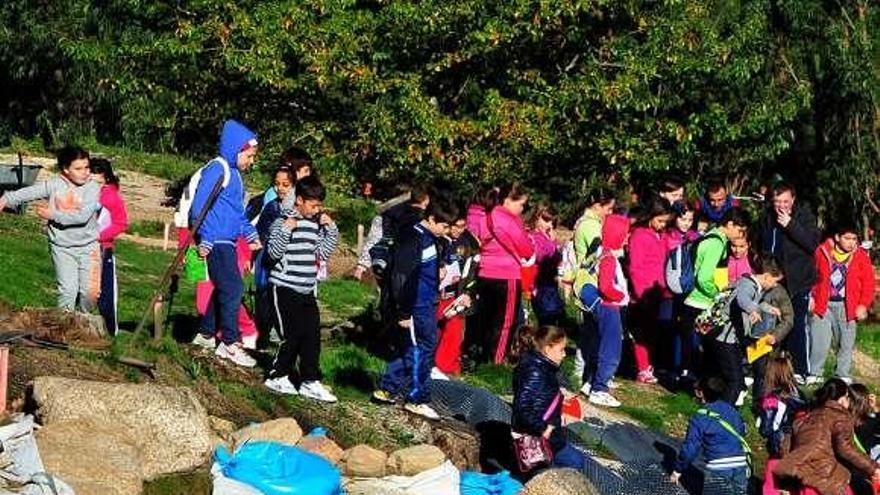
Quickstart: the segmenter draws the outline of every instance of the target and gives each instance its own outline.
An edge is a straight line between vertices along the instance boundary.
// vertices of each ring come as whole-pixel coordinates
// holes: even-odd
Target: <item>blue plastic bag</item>
[[[461,473],[460,480],[460,489],[461,495],[516,495],[524,489],[523,485],[511,477],[509,472],[505,471],[490,475],[474,472],[467,471]]]
[[[232,456],[224,447],[218,447],[215,453],[215,460],[220,464],[224,476],[248,484],[268,495],[342,495],[341,476],[337,468],[324,458],[297,448],[274,442],[255,441],[244,444]]]

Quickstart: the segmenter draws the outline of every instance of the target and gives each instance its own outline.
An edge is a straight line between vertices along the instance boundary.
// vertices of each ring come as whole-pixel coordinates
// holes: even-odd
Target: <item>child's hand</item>
[[[1,212],[6,209],[7,202],[5,198],[6,197],[0,197],[0,212]]]
[[[669,477],[669,481],[674,484],[679,484],[680,476],[681,478],[681,473],[676,472],[672,472]]]
[[[210,253],[210,251],[205,247],[199,246],[198,251],[199,257],[203,259],[207,258]]]
[[[403,320],[399,320],[398,325],[402,328],[407,329],[411,328],[411,319],[405,319]]]
[[[296,229],[297,225],[297,222],[296,218],[290,217],[285,220],[284,224],[288,229],[292,230]]]
[[[771,334],[767,334],[766,337],[766,343],[772,346],[775,345],[776,341],[776,337]]]
[[[781,311],[779,308],[772,306],[768,309],[768,312],[778,318],[782,316]]]
[[[261,249],[263,247],[260,240],[258,239],[257,239],[252,242],[249,243],[248,246],[251,251],[257,251]]]
[[[461,305],[465,307],[465,308],[469,308],[471,307],[473,302],[469,294],[463,294],[460,300]]]
[[[751,323],[754,324],[762,320],[760,313],[758,311],[754,311],[749,314],[749,318]]]
[[[863,321],[864,320],[868,317],[868,313],[867,308],[863,305],[859,305],[856,309],[856,316],[859,321]]]
[[[366,267],[365,267],[361,265],[356,265],[358,266],[354,269],[353,276],[356,280],[360,281],[364,278],[363,277],[366,272]]]
[[[52,213],[48,205],[44,204],[41,204],[36,207],[36,212],[38,216],[45,220],[51,220],[52,216]]]
[[[877,404],[876,395],[874,394],[869,394],[868,397],[868,403],[872,411],[876,412],[877,408]]]
[[[330,217],[327,213],[323,212],[320,214],[319,221],[319,225],[324,226],[329,225],[334,222],[333,221],[331,217]]]

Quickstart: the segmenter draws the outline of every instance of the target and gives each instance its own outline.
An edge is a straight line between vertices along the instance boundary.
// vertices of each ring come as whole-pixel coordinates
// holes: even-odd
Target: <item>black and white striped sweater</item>
[[[291,230],[285,222],[287,216],[280,217],[271,225],[266,253],[272,263],[269,279],[272,284],[289,288],[299,293],[308,294],[314,291],[318,269],[317,260],[327,261],[338,245],[339,232],[335,223],[320,227],[315,218],[303,218],[299,211],[293,210],[291,216],[297,220],[297,226]]]

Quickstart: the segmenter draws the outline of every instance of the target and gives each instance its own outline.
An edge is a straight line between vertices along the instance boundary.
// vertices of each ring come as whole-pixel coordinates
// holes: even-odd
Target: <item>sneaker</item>
[[[215,353],[219,358],[227,359],[240,366],[249,368],[256,366],[256,361],[251,356],[247,354],[239,343],[228,344],[222,343],[217,346]]]
[[[207,350],[214,351],[217,346],[216,340],[212,337],[208,337],[200,332],[198,332],[194,338],[191,343],[197,346]]]
[[[608,388],[612,390],[616,389],[620,386],[612,379],[609,379],[606,385],[607,385]]]
[[[799,385],[805,385],[806,383],[806,378],[802,375],[798,374],[794,374],[794,378],[796,383]]]
[[[837,377],[848,385],[850,385],[853,383],[853,379],[850,377]]]
[[[587,383],[584,383],[580,390],[580,393],[584,395],[585,397],[589,397],[591,392],[592,387],[590,382],[585,382]]]
[[[747,396],[747,391],[745,390],[741,390],[735,402],[735,407],[740,407],[744,405],[746,396]]]
[[[416,404],[408,403],[404,405],[404,409],[412,413],[426,418],[432,420],[439,420],[440,418],[439,414],[428,404]]]
[[[298,395],[298,391],[296,386],[292,384],[287,376],[280,376],[282,377],[272,378],[265,380],[264,385],[271,390],[282,394],[291,395]]]
[[[822,383],[823,378],[820,376],[812,375],[808,375],[804,380],[806,385],[814,385]]]
[[[648,384],[655,384],[659,381],[654,375],[652,370],[653,369],[649,368],[639,372],[636,379],[637,383]]]
[[[430,378],[434,380],[438,380],[449,381],[450,379],[448,376],[436,367],[432,367],[430,374]]]
[[[337,397],[333,394],[319,381],[311,381],[307,382],[303,382],[298,393],[304,397],[324,402],[333,403],[337,402]]]
[[[589,396],[589,402],[596,405],[615,408],[620,406],[621,404],[617,399],[607,392],[592,392]]]
[[[383,403],[389,404],[393,404],[396,402],[393,396],[388,392],[384,390],[378,389],[372,393],[372,398],[378,402]]]
[[[747,376],[744,379],[744,381],[746,388],[751,388],[754,383],[754,378]]]

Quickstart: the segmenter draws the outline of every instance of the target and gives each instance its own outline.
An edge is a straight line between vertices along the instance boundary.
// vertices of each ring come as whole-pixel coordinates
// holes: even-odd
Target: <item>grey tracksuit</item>
[[[100,184],[91,179],[82,185],[76,185],[60,175],[43,182],[15,191],[7,192],[4,196],[9,208],[37,200],[47,200],[52,216],[48,223],[48,238],[53,262],[55,266],[58,289],[58,306],[63,309],[74,309],[79,298],[79,308],[87,312],[93,308],[100,291],[101,269],[100,247],[98,241],[97,213],[99,209]]]

